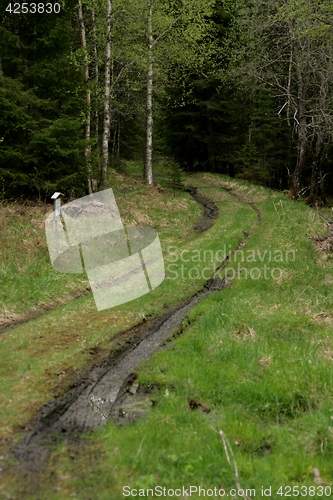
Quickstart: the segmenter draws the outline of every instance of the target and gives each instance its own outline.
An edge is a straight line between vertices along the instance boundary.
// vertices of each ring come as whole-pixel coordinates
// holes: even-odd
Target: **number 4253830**
[[[37,13],[41,14],[46,13],[46,14],[55,13],[57,14],[60,13],[61,7],[60,3],[53,3],[55,4],[49,3],[9,3],[5,10],[11,14],[25,14],[30,13],[32,14]]]

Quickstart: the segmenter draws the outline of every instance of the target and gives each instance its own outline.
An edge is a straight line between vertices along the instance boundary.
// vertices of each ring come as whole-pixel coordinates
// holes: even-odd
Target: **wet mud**
[[[136,420],[146,414],[154,404],[149,394],[138,385],[134,372],[140,362],[147,360],[156,352],[170,345],[167,341],[180,327],[187,313],[212,291],[221,290],[226,286],[225,278],[217,278],[213,276],[197,294],[179,304],[176,308],[146,323],[141,324],[126,333],[127,342],[124,342],[118,351],[110,353],[109,357],[97,366],[93,366],[63,397],[48,403],[42,408],[33,425],[33,429],[22,442],[11,449],[21,463],[20,468],[23,472],[39,471],[48,458],[53,444],[63,440],[68,443],[78,438],[81,433],[103,427],[108,420],[116,421],[122,424]],[[216,206],[197,192],[196,188],[191,188],[190,194],[204,207],[204,214],[196,226],[197,231],[207,230],[217,216],[218,210]],[[227,265],[229,258],[227,256],[216,271],[220,271]],[[251,205],[260,219],[260,212],[257,208]],[[245,238],[249,235],[244,233]]]
[[[140,413],[137,402],[131,410],[126,408],[132,399],[130,395],[135,393],[131,382],[133,372],[140,362],[147,360],[157,351],[166,347],[165,342],[180,324],[187,313],[209,293],[208,288],[204,290],[182,304],[172,311],[154,320],[151,324],[143,325],[133,330],[133,335],[123,352],[114,353],[100,366],[95,367],[72,388],[61,400],[52,401],[43,407],[32,431],[28,434],[23,442],[12,448],[13,452],[27,470],[38,471],[49,456],[50,446],[61,438],[69,441],[81,433],[97,428],[103,427],[108,420],[113,419],[124,422],[137,419]],[[142,407],[147,408],[151,404],[144,397]]]
[[[107,421],[111,419],[122,424],[136,420],[144,415],[152,405],[149,395],[139,387],[135,381],[134,371],[140,362],[147,360],[156,352],[166,347],[166,341],[180,326],[186,314],[212,290],[222,289],[225,285],[225,280],[212,278],[199,293],[178,305],[177,307],[147,323],[140,324],[127,333],[128,340],[118,351],[110,353],[109,358],[103,361],[100,365],[92,367],[66,394],[63,398],[51,401],[40,410],[32,429],[21,443],[12,448],[13,453],[20,460],[22,469],[28,471],[38,471],[47,460],[52,446],[61,439],[69,442],[81,433],[103,427]],[[194,229],[202,232],[210,228],[218,213],[216,205],[197,192],[196,188],[190,188],[189,192],[197,202],[203,206],[204,212]]]
[[[216,205],[198,192],[196,187],[190,186],[186,190],[193,198],[196,202],[203,206],[204,210],[203,214],[201,218],[194,226],[194,230],[201,232],[207,231],[213,224],[214,219],[216,219],[218,215],[218,209]]]

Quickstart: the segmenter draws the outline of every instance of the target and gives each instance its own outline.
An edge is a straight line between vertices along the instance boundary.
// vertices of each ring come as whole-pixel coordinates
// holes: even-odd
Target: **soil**
[[[216,219],[218,215],[218,211],[217,207],[214,203],[203,196],[198,192],[196,187],[191,186],[186,189],[196,202],[202,205],[204,209],[204,212],[201,219],[198,221],[194,227],[195,230],[201,232],[207,231],[213,224],[214,219]]]
[[[310,238],[314,242],[318,252],[321,254],[325,254],[332,253],[333,251],[333,220],[323,215],[319,212],[321,216],[326,222],[326,228],[331,232],[327,235],[323,236],[315,236],[313,237],[309,236],[309,240]]]
[[[12,448],[15,455],[22,463],[25,469],[38,471],[48,457],[51,445],[61,436],[65,440],[70,440],[78,434],[104,426],[107,420],[114,416],[118,418],[123,406],[127,401],[125,397],[134,370],[141,361],[147,360],[158,350],[164,347],[165,342],[181,322],[186,314],[190,310],[209,293],[207,289],[179,305],[176,309],[157,318],[147,325],[142,324],[132,331],[130,339],[122,352],[113,353],[101,365],[93,367],[90,372],[83,376],[68,392],[63,398],[49,402],[42,409],[32,431],[28,434],[23,442]]]
[[[24,472],[39,471],[48,458],[52,445],[62,439],[69,443],[76,439],[81,433],[104,426],[109,419],[124,423],[135,420],[147,413],[152,405],[151,394],[137,384],[134,372],[139,363],[150,358],[156,351],[167,348],[167,341],[181,325],[186,314],[213,290],[222,290],[225,286],[225,279],[212,277],[199,293],[180,303],[177,307],[150,321],[139,325],[126,333],[127,342],[122,345],[118,351],[110,353],[107,359],[92,367],[67,391],[64,397],[51,401],[41,409],[29,433],[22,442],[11,449],[21,463],[20,470]],[[190,188],[189,192],[204,208],[203,218],[196,224],[196,230],[203,231],[209,229],[217,215],[217,208],[213,203],[197,192],[196,188]],[[229,256],[221,264],[218,270],[222,269],[228,264]],[[253,209],[257,212],[258,222],[261,216],[259,209],[250,203]]]
[[[325,236],[317,236],[313,237],[309,236],[309,240],[310,238],[314,242],[318,252],[321,254],[333,253],[333,233]]]
[[[56,309],[58,307],[83,296],[91,294],[91,289],[89,285],[85,289],[78,291],[73,295],[69,295],[56,299],[49,303],[41,303],[31,309],[19,314],[13,313],[0,317],[0,334],[9,329],[7,328],[13,328],[27,322],[40,316],[46,312]],[[186,189],[192,197],[200,204],[203,206],[204,210],[203,216],[196,224],[194,228],[197,231],[203,232],[209,229],[212,225],[214,220],[218,214],[218,210],[215,204],[197,192],[197,188],[193,187],[190,187]]]

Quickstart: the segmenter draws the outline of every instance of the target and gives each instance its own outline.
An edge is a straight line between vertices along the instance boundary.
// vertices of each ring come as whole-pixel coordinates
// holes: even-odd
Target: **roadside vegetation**
[[[122,306],[97,313],[91,295],[77,298],[1,335],[1,427],[2,463],[5,468],[16,463],[8,448],[20,439],[40,406],[53,397],[59,397],[78,378],[84,367],[100,360],[127,339],[120,332],[178,302],[201,288],[206,280],[200,276],[200,269],[214,266],[209,257],[223,254],[218,250],[238,248],[240,241],[246,242],[227,263],[228,288],[212,293],[187,315],[180,335],[167,347],[137,369],[138,380],[152,406],[143,419],[123,427],[109,422],[104,430],[90,433],[76,443],[56,445],[48,464],[40,474],[31,474],[28,483],[14,467],[4,476],[3,489],[8,498],[97,499],[123,499],[123,488],[153,488],[158,485],[173,489],[193,485],[209,488],[236,488],[236,479],[232,455],[226,456],[220,430],[232,449],[237,463],[241,489],[256,489],[258,498],[262,486],[276,492],[280,486],[331,486],[333,478],[331,456],[333,448],[333,371],[332,303],[333,267],[331,255],[318,253],[309,237],[325,233],[325,227],[319,213],[303,204],[292,202],[279,193],[243,182],[211,174],[197,174],[186,179],[186,184],[195,186],[219,207],[219,214],[212,228],[201,235],[192,229],[202,210],[186,192],[174,191],[161,174],[161,188],[148,188],[135,178],[135,167],[125,185],[118,176],[114,191],[125,224],[153,224],[160,234],[166,265],[166,279],[154,292]],[[46,301],[61,297],[66,289],[74,290],[83,275],[69,276],[57,274],[49,265],[42,228],[21,213],[20,219],[25,228],[27,241],[37,237],[41,238],[41,252],[29,252],[30,265],[39,263],[39,287],[43,292],[43,275],[52,276],[58,288],[46,287]],[[6,230],[12,237],[12,253],[18,263],[16,277],[22,299],[29,297],[29,306],[38,304],[32,293],[31,281],[20,246],[7,223]],[[27,207],[27,215],[35,210],[36,221],[45,217],[46,207]],[[1,208],[1,218],[13,211],[11,220],[15,221],[15,206],[8,205]],[[9,294],[5,309],[14,311],[15,298]],[[170,274],[170,262],[184,268],[175,278],[175,268]],[[247,202],[254,203],[261,213],[260,223],[256,212]],[[314,498],[309,489],[302,498]]]
[[[117,176],[114,191],[124,224],[152,225],[158,230],[165,259],[167,279],[153,292],[136,300],[113,309],[97,312],[92,294],[80,296],[80,292],[86,293],[89,283],[85,274],[67,275],[55,272],[50,264],[42,223],[52,206],[29,206],[9,204],[1,206],[1,216],[4,222],[1,271],[4,278],[1,282],[1,293],[4,310],[2,320],[4,325],[7,319],[29,320],[31,311],[39,313],[37,317],[12,328],[6,327],[1,335],[1,402],[0,421],[2,450],[5,465],[12,464],[12,457],[7,464],[9,446],[18,441],[29,428],[29,423],[41,406],[53,397],[59,397],[76,381],[87,366],[100,362],[113,350],[121,347],[128,339],[127,330],[154,315],[161,313],[201,289],[207,279],[207,270],[203,275],[199,272],[190,281],[184,278],[192,266],[191,262],[184,263],[184,271],[170,276],[169,261],[172,257],[167,252],[197,251],[204,248],[219,249],[221,235],[212,232],[200,233],[193,229],[197,221],[201,219],[202,209],[185,191],[176,191],[176,197],[168,176],[162,168],[160,177],[161,185],[157,188],[147,187],[139,179],[138,169],[131,163],[132,175]],[[220,211],[217,219],[228,234],[226,240],[231,247],[237,246],[243,236],[243,230],[249,230],[255,217],[247,206],[240,206],[227,192],[222,192],[214,200]],[[29,253],[22,252],[22,239],[26,240]],[[198,270],[206,266],[203,262],[198,264]],[[12,277],[15,285],[7,287]],[[248,214],[248,222],[241,223]],[[24,228],[24,238],[19,228]],[[31,269],[35,270],[31,280]],[[214,194],[212,190],[206,196]],[[78,297],[74,300],[75,291]]]

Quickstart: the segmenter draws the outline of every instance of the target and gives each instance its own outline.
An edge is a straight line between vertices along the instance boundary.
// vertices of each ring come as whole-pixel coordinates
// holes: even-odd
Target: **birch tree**
[[[84,80],[86,91],[86,109],[87,107],[86,116],[85,139],[85,155],[87,171],[87,185],[88,193],[91,194],[92,192],[92,182],[91,159],[90,131],[91,125],[91,96],[89,84],[89,66],[87,49],[86,34],[83,12],[81,0],[78,0],[78,13],[80,25],[81,39],[81,43],[83,51],[84,63]]]
[[[146,111],[147,115],[146,136],[146,146],[145,169],[145,180],[148,185],[152,185],[153,183],[152,158],[153,148],[153,105],[152,101],[153,93],[153,49],[154,45],[153,36],[152,17],[153,13],[153,0],[148,0],[148,39],[147,84],[147,98]]]
[[[168,58],[167,54],[171,47],[177,46],[176,50],[180,53],[184,50],[187,54],[192,48],[192,57],[198,47],[197,40],[202,39],[207,27],[204,22],[204,18],[207,13],[211,11],[213,2],[209,0],[191,0],[184,2],[181,7],[170,9],[166,5],[157,4],[155,0],[147,0],[147,90],[146,113],[146,148],[144,177],[147,184],[152,186],[153,182],[153,171],[152,167],[153,149],[153,103],[154,81],[154,54],[157,46],[163,41],[167,42],[163,47],[165,52],[165,56],[161,58],[165,64]],[[174,28],[182,21],[183,34],[180,38],[178,33],[171,38],[169,35],[175,34]],[[154,27],[154,12],[158,19],[158,26],[155,30],[158,34],[153,37]]]
[[[148,47],[147,54],[147,91],[146,114],[147,118],[146,129],[146,145],[145,168],[145,180],[148,185],[152,185],[153,183],[152,157],[153,149],[153,60],[153,52],[155,47],[168,33],[172,28],[185,13],[185,11],[177,16],[161,34],[154,39],[153,36],[153,10],[154,0],[147,0],[148,13],[147,18],[147,42]]]
[[[98,189],[104,189],[107,185],[107,174],[112,152],[110,147],[112,123],[120,122],[117,116],[117,90],[122,81],[126,79],[128,70],[133,66],[140,57],[137,48],[139,44],[137,40],[140,36],[140,27],[143,32],[143,23],[139,27],[137,20],[133,19],[133,2],[121,0],[103,0],[98,2],[94,0],[88,0],[91,16],[91,26],[89,38],[89,51],[91,62],[90,79],[94,79],[94,101],[95,141],[96,145],[95,158],[97,162],[97,181]],[[99,114],[103,115],[103,121],[100,125]],[[100,78],[102,69],[104,73],[104,79]],[[119,123],[118,125],[118,143],[119,141]]]
[[[99,189],[104,189],[106,186],[106,180],[109,155],[109,148],[110,126],[111,121],[110,98],[110,73],[111,51],[111,27],[112,5],[112,0],[106,0],[106,33],[105,56],[105,72],[104,95],[104,118],[103,125],[102,148],[102,164],[100,169],[99,182]]]
[[[93,43],[94,51],[93,49],[94,60],[95,84],[94,89],[95,87],[94,97],[95,101],[94,105],[95,109],[94,113],[95,119],[95,132],[96,148],[98,152],[99,128],[99,111],[98,104],[99,82],[99,62],[98,58],[97,37],[96,25],[95,6],[95,0],[93,0],[92,7],[92,23]],[[99,160],[99,154],[98,157]]]

